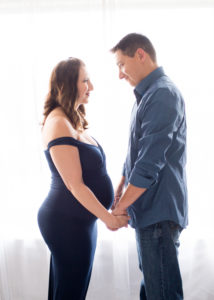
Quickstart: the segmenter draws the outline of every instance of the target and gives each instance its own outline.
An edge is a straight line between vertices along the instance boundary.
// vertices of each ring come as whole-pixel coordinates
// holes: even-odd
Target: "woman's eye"
[[[88,79],[84,79],[83,83],[84,82],[88,82],[90,80]]]

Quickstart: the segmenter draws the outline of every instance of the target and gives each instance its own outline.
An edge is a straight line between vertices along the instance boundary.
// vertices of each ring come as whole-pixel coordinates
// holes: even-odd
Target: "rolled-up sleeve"
[[[137,119],[136,121],[138,125],[137,131],[138,139],[137,149],[138,153],[135,163],[129,178],[130,183],[135,186],[149,189],[148,188],[157,182],[160,170],[165,166],[167,160],[167,151],[171,144],[175,133],[180,125],[183,113],[182,102],[180,96],[166,88],[161,88],[148,98],[147,103],[140,103],[137,113]]]

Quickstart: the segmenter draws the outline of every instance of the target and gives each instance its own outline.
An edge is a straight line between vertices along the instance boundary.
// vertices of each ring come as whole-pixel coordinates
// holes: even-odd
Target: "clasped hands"
[[[127,209],[122,208],[119,202],[119,197],[115,196],[114,204],[113,205],[111,209],[113,209],[112,210],[111,214],[115,217],[114,220],[114,224],[110,225],[112,226],[107,226],[109,230],[114,231],[118,230],[120,228],[124,227],[128,227],[128,222],[130,219],[126,210]]]

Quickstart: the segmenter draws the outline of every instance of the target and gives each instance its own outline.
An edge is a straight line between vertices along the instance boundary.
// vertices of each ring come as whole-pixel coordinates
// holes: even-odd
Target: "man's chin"
[[[128,83],[133,87],[137,86],[136,85],[133,81],[129,80],[128,79]]]

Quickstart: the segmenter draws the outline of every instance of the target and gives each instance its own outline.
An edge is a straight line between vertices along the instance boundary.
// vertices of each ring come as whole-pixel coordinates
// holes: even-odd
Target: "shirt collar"
[[[164,71],[162,67],[158,67],[148,75],[141,81],[139,83],[135,88],[134,91],[135,96],[136,96],[137,103],[138,105],[142,98],[142,96],[150,85],[160,77],[164,75],[165,75]]]

